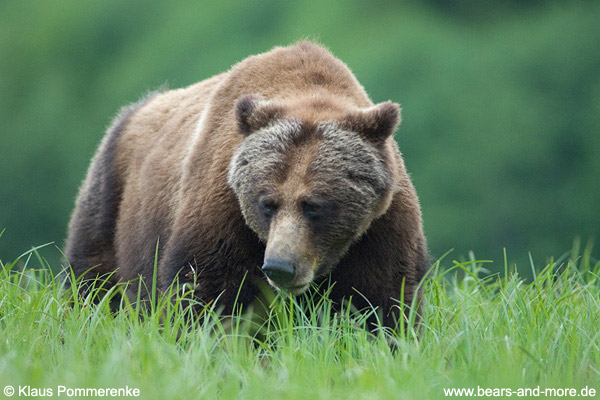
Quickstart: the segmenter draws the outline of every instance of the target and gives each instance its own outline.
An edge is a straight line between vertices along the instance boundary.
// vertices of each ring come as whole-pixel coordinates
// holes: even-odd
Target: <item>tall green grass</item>
[[[486,261],[471,260],[450,262],[447,256],[436,263],[424,285],[421,326],[371,333],[363,328],[365,316],[348,313],[332,314],[327,298],[315,298],[306,305],[282,294],[275,297],[262,320],[242,315],[220,319],[216,305],[196,306],[197,312],[190,312],[191,296],[179,287],[154,297],[150,308],[123,298],[111,309],[109,300],[118,300],[118,290],[105,288],[99,280],[90,294],[83,294],[78,285],[63,291],[62,282],[46,269],[30,269],[30,264],[37,258],[35,249],[23,255],[18,262],[0,264],[0,394],[5,386],[56,389],[58,385],[74,388],[126,387],[140,388],[142,399],[334,399],[411,399],[446,398],[442,389],[456,387],[510,388],[533,387],[593,387],[600,393],[600,263],[591,258],[591,245],[581,251],[578,243],[571,252],[560,259],[539,267],[531,265],[526,272],[534,277],[525,281],[505,260],[506,276],[486,275]],[[106,292],[101,301],[93,299],[94,292]]]

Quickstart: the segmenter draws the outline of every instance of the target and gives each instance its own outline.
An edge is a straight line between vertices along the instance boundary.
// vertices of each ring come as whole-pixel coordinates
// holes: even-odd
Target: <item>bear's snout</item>
[[[289,207],[281,207],[277,216],[272,220],[265,251],[262,269],[271,285],[279,289],[283,289],[295,295],[303,292],[308,288],[314,277],[314,272],[318,264],[316,255],[311,247],[311,233],[306,224],[296,215],[289,211]]]
[[[295,265],[291,262],[284,260],[276,258],[269,258],[263,263],[262,269],[270,280],[274,282],[279,286],[285,287],[294,280],[296,273],[296,269]]]

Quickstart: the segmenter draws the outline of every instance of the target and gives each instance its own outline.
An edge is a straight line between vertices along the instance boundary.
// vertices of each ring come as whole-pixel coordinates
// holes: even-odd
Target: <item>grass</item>
[[[111,290],[98,305],[74,289],[66,291],[47,269],[16,268],[17,262],[0,265],[0,389],[28,385],[30,390],[52,389],[55,399],[58,385],[73,388],[138,388],[143,399],[425,399],[444,399],[444,388],[572,388],[593,388],[600,393],[600,263],[592,260],[590,246],[580,252],[578,244],[567,256],[542,268],[531,267],[532,278],[525,281],[516,270],[502,276],[486,274],[486,262],[473,260],[458,262],[438,261],[425,285],[423,316],[419,334],[410,323],[406,330],[373,335],[360,328],[362,317],[349,314],[330,316],[327,299],[316,299],[310,313],[284,294],[275,298],[266,321],[259,330],[244,315],[225,320],[217,318],[214,307],[204,307],[202,319],[195,318],[184,305],[190,296],[178,290],[155,297],[152,307],[140,307],[123,300],[118,312],[112,312],[107,301],[117,292]],[[21,256],[20,264],[26,267],[37,258],[35,249]]]

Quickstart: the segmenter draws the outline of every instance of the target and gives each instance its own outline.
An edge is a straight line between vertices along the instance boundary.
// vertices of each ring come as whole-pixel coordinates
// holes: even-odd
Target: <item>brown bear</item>
[[[95,156],[79,194],[69,227],[66,256],[76,276],[92,277],[111,274],[111,284],[142,278],[145,287],[151,287],[156,251],[158,255],[158,289],[166,290],[176,279],[181,284],[195,281],[195,295],[205,303],[215,300],[230,311],[235,301],[242,305],[252,302],[260,292],[261,281],[298,295],[325,278],[333,283],[330,296],[338,304],[351,297],[354,307],[375,306],[382,312],[385,325],[392,326],[398,318],[400,298],[408,304],[419,294],[417,287],[430,265],[422,227],[419,202],[392,134],[400,121],[400,107],[391,101],[374,105],[348,67],[321,46],[307,40],[288,47],[277,47],[266,53],[247,58],[224,73],[182,89],[152,94],[121,112],[107,132]]]

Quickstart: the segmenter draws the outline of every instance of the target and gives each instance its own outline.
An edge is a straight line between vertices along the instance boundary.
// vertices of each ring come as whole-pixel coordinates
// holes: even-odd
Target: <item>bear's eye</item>
[[[312,218],[316,217],[320,215],[323,209],[321,205],[313,203],[305,202],[302,203],[302,207],[304,214],[308,217],[312,217]]]
[[[277,206],[273,201],[267,200],[268,201],[263,201],[261,205],[263,213],[268,217],[270,217],[274,215],[277,210]]]

